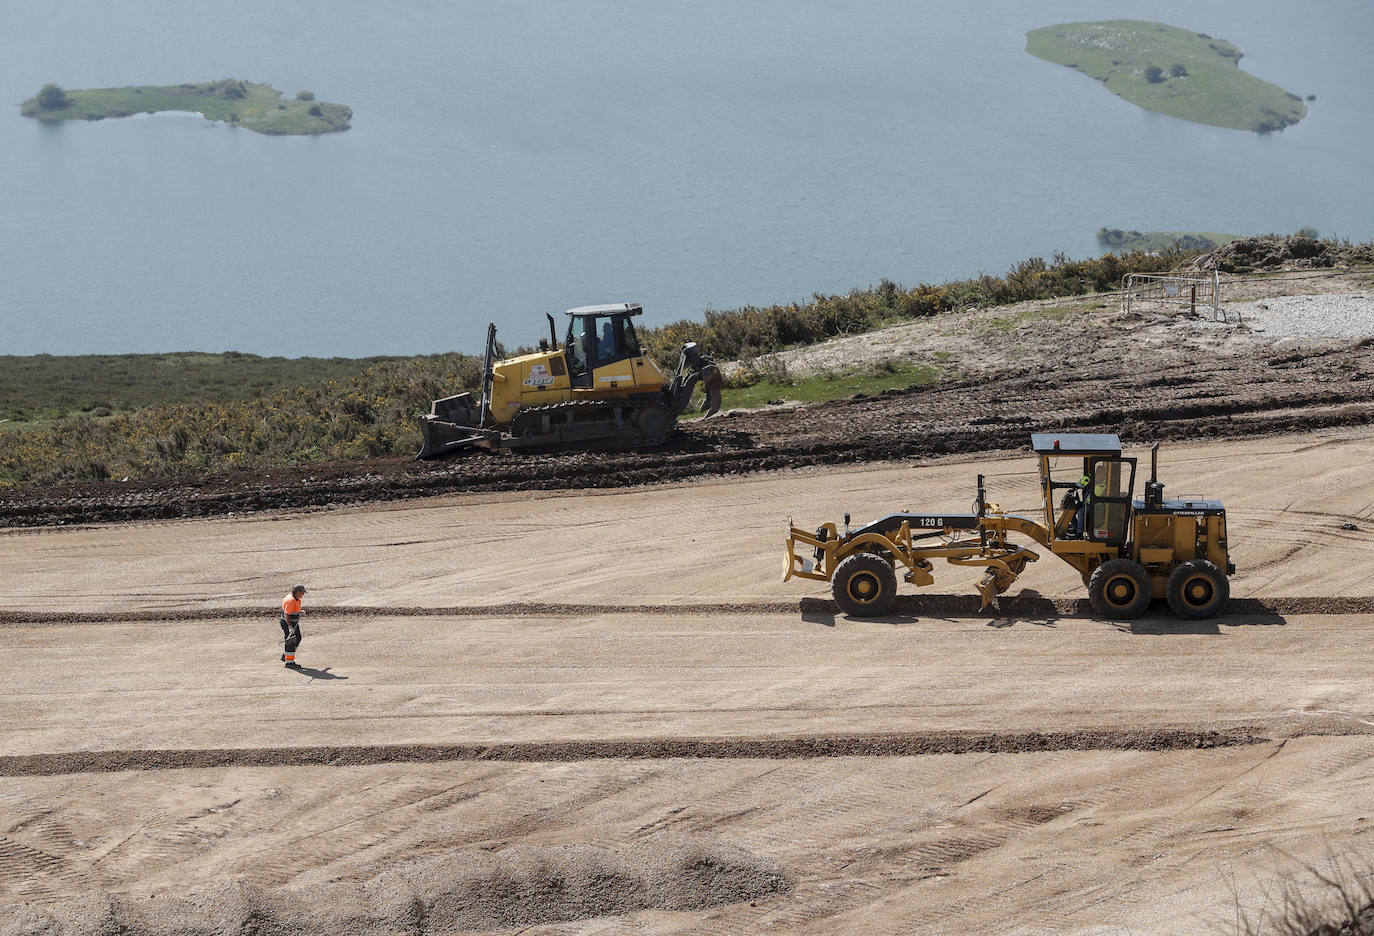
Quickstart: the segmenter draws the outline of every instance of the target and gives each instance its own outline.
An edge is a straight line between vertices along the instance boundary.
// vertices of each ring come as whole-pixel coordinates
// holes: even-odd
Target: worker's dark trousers
[[[281,618],[279,622],[284,635],[284,654],[294,654],[301,641],[301,635],[299,624],[288,624],[285,618]]]

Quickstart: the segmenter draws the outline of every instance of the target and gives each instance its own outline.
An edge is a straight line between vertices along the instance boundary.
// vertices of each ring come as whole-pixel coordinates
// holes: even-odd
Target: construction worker
[[[281,659],[286,667],[299,669],[300,665],[295,660],[295,652],[301,641],[300,622],[302,599],[306,592],[306,587],[302,584],[295,584],[288,595],[282,600],[280,623],[284,637],[284,649]]]
[[[1081,477],[1076,488],[1071,490],[1072,498],[1066,497],[1066,507],[1071,504],[1075,514],[1065,535],[1069,538],[1078,538],[1084,535],[1086,531],[1088,490],[1092,483],[1092,479],[1086,474]]]

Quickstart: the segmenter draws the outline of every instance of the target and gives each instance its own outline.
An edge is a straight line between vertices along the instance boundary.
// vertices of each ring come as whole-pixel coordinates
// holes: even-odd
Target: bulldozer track
[[[313,618],[503,617],[609,615],[662,616],[779,614],[783,615],[840,615],[838,605],[829,599],[806,598],[790,601],[656,605],[552,603],[513,603],[427,607],[311,606],[308,614]],[[1094,617],[1088,599],[1014,595],[1002,597],[996,606],[983,613],[977,595],[899,595],[888,618],[941,615],[1000,617],[1007,616]],[[195,609],[81,612],[0,610],[0,627],[23,627],[177,621],[215,623],[237,619],[261,619],[274,616],[275,610],[254,605]],[[1374,614],[1374,596],[1232,598],[1224,608],[1221,617],[1245,618],[1288,615],[1335,615]],[[1137,621],[1135,627],[1157,626],[1166,628],[1177,619],[1162,614]]]
[[[581,446],[586,449],[611,451],[659,446],[669,437],[678,418],[670,414],[666,406],[659,400],[618,399],[590,401],[576,400],[522,408],[512,423],[512,431],[518,436],[540,437],[540,432],[529,432],[529,427],[539,425],[545,415],[574,414],[574,421],[600,423],[610,426],[614,424],[613,411],[618,408],[624,411],[628,423],[632,426],[636,423],[637,413],[653,409],[663,410],[667,421],[665,431],[653,437],[639,436],[637,427],[633,430],[635,436],[588,441]],[[558,445],[557,437],[550,437],[550,445]],[[576,413],[590,418],[577,421]]]
[[[0,491],[0,528],[236,515],[269,510],[324,508],[456,493],[608,489],[794,468],[1021,450],[1028,430],[1117,433],[1125,444],[1242,437],[1374,425],[1374,341],[1282,352],[1264,351],[1146,367],[1123,364],[1120,355],[1104,353],[1094,361],[1055,360],[977,379],[955,380],[796,408],[730,413],[707,420],[679,424],[677,433],[654,449],[515,454],[482,452],[419,464],[402,457],[193,477]]]
[[[976,753],[1016,753],[1089,750],[1160,751],[1223,747],[1266,743],[1271,739],[1251,729],[1165,728],[1088,729],[1047,732],[918,732],[897,734],[703,738],[636,738],[542,742],[296,747],[292,748],[99,750],[0,756],[0,776],[48,776],[140,770],[169,770],[247,767],[365,766],[383,764],[417,764],[463,761],[538,763],[562,763],[589,760],[745,759],[802,760],[844,757],[902,757]]]

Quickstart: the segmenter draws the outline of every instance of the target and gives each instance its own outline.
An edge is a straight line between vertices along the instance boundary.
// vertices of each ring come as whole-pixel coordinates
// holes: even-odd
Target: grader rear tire
[[[838,605],[846,614],[857,617],[880,616],[891,608],[896,596],[896,577],[892,565],[884,558],[873,553],[856,553],[842,560],[837,567],[832,579],[832,593]]]
[[[1170,574],[1166,588],[1166,599],[1170,608],[1178,617],[1193,620],[1213,617],[1229,599],[1229,582],[1225,574],[1212,562],[1202,559],[1194,559],[1182,563]]]
[[[1094,571],[1089,581],[1089,594],[1091,605],[1096,613],[1110,619],[1127,620],[1139,617],[1149,606],[1152,596],[1151,579],[1143,566],[1129,559],[1119,558],[1105,562]]]

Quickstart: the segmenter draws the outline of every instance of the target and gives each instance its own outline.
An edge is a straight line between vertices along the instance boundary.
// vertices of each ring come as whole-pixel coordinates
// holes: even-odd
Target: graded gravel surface
[[[1162,612],[1126,625],[1092,618],[1077,573],[1048,555],[1027,570],[1001,610],[981,615],[969,598],[976,573],[937,567],[935,588],[904,600],[891,617],[860,621],[836,613],[824,584],[779,580],[788,517],[808,527],[852,511],[856,522],[897,509],[965,510],[982,472],[992,499],[1021,514],[1036,510],[1035,462],[1025,453],[795,470],[610,491],[465,493],[321,510],[0,531],[0,933],[451,933],[1189,933],[1222,931],[1236,900],[1255,907],[1278,876],[1368,849],[1374,793],[1374,486],[1374,431],[1350,425],[1288,435],[1163,446],[1160,471],[1169,495],[1200,494],[1226,501],[1235,565],[1232,606],[1217,620],[1183,623]],[[281,667],[274,604],[294,580],[308,583],[300,672]]]

